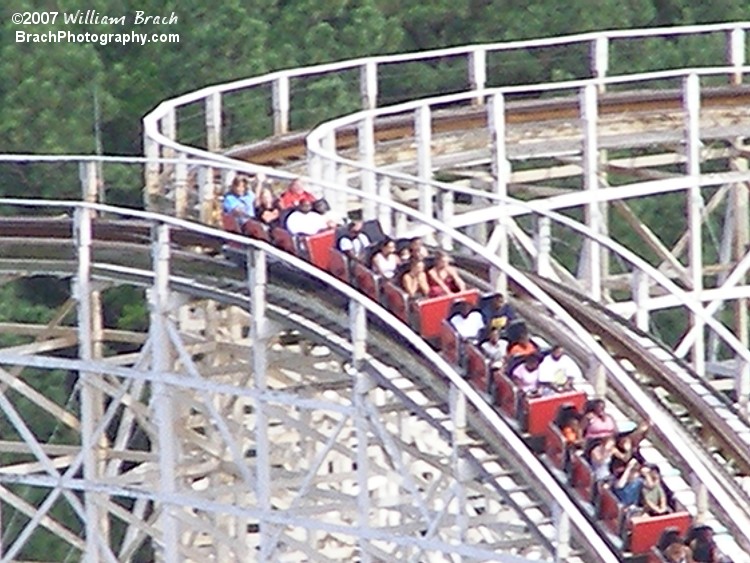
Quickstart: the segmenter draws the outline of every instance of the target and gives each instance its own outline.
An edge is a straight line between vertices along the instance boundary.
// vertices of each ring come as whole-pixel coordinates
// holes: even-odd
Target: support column
[[[551,277],[553,273],[550,260],[551,252],[551,221],[549,217],[543,216],[536,216],[537,228],[535,235],[535,243],[537,252],[536,259],[536,273],[544,277]]]
[[[290,105],[290,87],[288,75],[282,75],[272,82],[272,96],[274,127],[274,135],[282,135],[288,133],[289,129]]]
[[[742,414],[746,416],[750,415],[750,365],[741,358],[736,356],[735,361],[735,389],[736,401]]]
[[[367,60],[360,68],[360,90],[362,109],[367,110],[375,109],[377,106],[378,87],[377,68],[375,60]]]
[[[491,95],[487,108],[487,113],[491,137],[491,164],[494,187],[494,194],[501,199],[500,210],[493,234],[497,233],[498,240],[497,249],[497,254],[502,263],[508,263],[509,258],[508,241],[509,220],[507,216],[505,200],[508,196],[507,186],[510,179],[511,167],[507,158],[506,139],[505,104],[504,96],[500,94]],[[495,278],[492,282],[496,291],[507,294],[507,277],[505,272],[493,272]]]
[[[456,511],[455,515],[458,534],[456,541],[465,542],[468,528],[468,519],[466,501],[466,484],[472,477],[461,452],[467,441],[467,406],[466,397],[455,385],[451,385],[449,393],[449,402],[452,425],[452,451],[453,471],[456,478]]]
[[[602,80],[607,76],[609,60],[608,54],[609,50],[609,37],[601,35],[596,37],[591,45],[591,52],[592,76],[600,80],[597,85],[598,92],[602,93],[606,91],[606,86]]]
[[[731,193],[731,203],[733,211],[734,232],[733,247],[733,259],[736,264],[744,257],[750,247],[750,186],[746,183],[740,183],[735,186]],[[746,348],[750,343],[750,320],[748,316],[748,306],[750,302],[746,297],[734,301],[735,334]],[[750,365],[738,358],[738,363],[735,384],[735,390],[737,401],[744,413],[748,413],[748,406],[750,394]],[[731,162],[733,169],[744,172],[748,171],[748,160],[744,158],[734,158]],[[736,139],[734,145],[737,149],[743,145],[743,139]],[[738,285],[744,285],[748,278],[744,276]]]
[[[692,289],[697,300],[703,288],[702,255],[702,220],[703,200],[698,182],[701,170],[700,161],[700,88],[699,77],[695,74],[691,74],[684,79],[683,88],[683,103],[685,112],[686,172],[692,181],[687,193],[687,207],[689,242],[689,266]],[[705,371],[705,355],[704,322],[691,312],[690,320],[697,333],[692,349],[692,364],[698,374],[703,375]]]
[[[207,224],[214,224],[214,207],[216,191],[215,179],[214,175],[215,171],[214,168],[201,166],[198,172],[199,196],[200,200],[199,213],[200,222]]]
[[[322,140],[322,147],[324,152],[330,156],[322,158],[322,180],[327,183],[336,184],[339,179],[336,174],[339,168],[337,163],[332,157],[336,151],[336,142],[335,131],[330,131]],[[340,202],[341,192],[326,187],[322,187],[322,194],[337,212],[342,212],[342,206]],[[320,190],[320,186],[316,186],[317,190]],[[345,216],[345,209],[343,213]]]
[[[583,87],[581,94],[581,114],[584,128],[583,147],[583,188],[593,195],[598,186],[599,161],[597,131],[598,112],[597,101],[597,91],[594,85],[590,84]],[[589,296],[596,301],[601,301],[601,274],[602,270],[601,249],[600,244],[588,238],[585,242],[585,258],[584,269]],[[585,206],[585,215],[587,227],[597,234],[601,233],[601,208],[597,201],[592,201]]]
[[[93,358],[93,320],[91,278],[92,209],[78,208],[75,215],[75,230],[78,259],[78,268],[73,291],[77,304],[78,328],[78,351],[79,359],[89,363]],[[81,386],[81,446],[83,453],[83,479],[90,484],[97,483],[99,475],[98,446],[94,431],[103,413],[102,395],[95,385],[96,374],[91,372],[80,372]],[[106,533],[108,517],[100,512],[101,494],[90,492],[83,492],[86,519],[85,526],[86,548],[84,562],[89,563],[97,563],[101,560],[98,540],[109,537]]]
[[[222,93],[216,92],[208,96],[205,101],[206,140],[208,152],[221,152],[222,144]],[[214,168],[202,167],[198,174],[199,204],[199,220],[206,224],[214,224],[213,216],[215,195],[214,176],[215,172]]]
[[[603,365],[592,355],[590,359],[588,374],[588,378],[594,388],[594,394],[596,398],[605,398],[607,390],[607,373]]]
[[[252,360],[255,388],[260,394],[255,406],[256,430],[256,495],[258,507],[261,513],[259,524],[260,538],[260,561],[269,561],[276,545],[271,545],[271,539],[274,535],[272,525],[265,520],[271,509],[271,475],[268,412],[265,395],[268,389],[267,380],[268,360],[267,356],[268,322],[266,315],[267,257],[265,251],[249,248],[247,257],[248,271],[248,282],[251,295],[251,316]]]
[[[438,218],[443,223],[449,223],[452,219],[454,215],[454,192],[450,190],[442,190],[439,192],[438,203]],[[440,233],[439,238],[442,248],[447,251],[453,251],[453,241],[451,236],[446,233]]]
[[[415,113],[415,140],[417,144],[417,167],[419,179],[429,183],[432,179],[431,140],[432,140],[431,125],[431,107],[424,105],[418,108]],[[424,214],[430,217],[434,217],[433,202],[434,188],[427,183],[419,185],[419,211]]]
[[[178,159],[179,159],[175,167],[175,182],[174,187],[175,215],[180,218],[186,218],[188,209],[188,170],[187,157],[184,153],[180,153]]]
[[[359,122],[358,129],[358,141],[359,161],[365,168],[361,169],[360,175],[361,189],[364,195],[375,195],[377,191],[375,171],[371,170],[375,167],[375,154],[374,121],[372,115],[368,115]],[[362,214],[363,221],[371,220],[376,218],[376,206],[374,201],[364,198],[362,202],[363,209]]]
[[[556,531],[555,562],[562,562],[567,561],[570,555],[570,544],[571,528],[569,515],[557,504],[553,504],[553,519]]]
[[[207,149],[211,152],[217,152],[221,150],[222,142],[222,121],[221,117],[222,111],[222,96],[220,92],[215,92],[206,97],[205,102],[205,115],[206,135]]]
[[[743,78],[742,68],[745,64],[745,31],[741,28],[734,28],[729,33],[727,38],[728,42],[728,63],[735,69],[734,73],[730,75],[730,83],[736,85],[742,84]]]
[[[393,212],[392,208],[385,204],[377,204],[378,214],[378,220],[386,235],[391,237],[395,237],[394,222]],[[389,201],[392,199],[391,192],[391,180],[389,176],[385,175],[381,175],[377,181],[378,196]]]
[[[78,249],[78,272],[74,282],[73,294],[78,304],[78,325],[79,359],[89,361],[102,358],[103,318],[100,292],[93,287],[90,276],[92,229],[92,220],[98,215],[94,210],[79,207],[75,217],[75,232]],[[108,445],[106,437],[102,434],[97,440],[93,436],[94,429],[104,415],[104,395],[96,386],[97,373],[81,372],[81,402],[82,448],[85,453],[84,462],[84,478],[95,482],[105,471],[104,452]],[[87,518],[87,561],[98,561],[100,550],[92,540],[109,538],[109,519],[99,514],[99,508],[104,504],[102,495],[87,492],[85,499]],[[100,194],[99,162],[86,162],[81,165],[82,195],[85,202],[96,203]]]
[[[697,476],[692,475],[692,485],[696,498],[696,506],[694,518],[696,524],[701,524],[705,522],[709,514],[708,509],[708,504],[709,500],[707,486],[698,480]]]
[[[171,108],[165,113],[160,122],[160,127],[161,133],[171,141],[176,141],[176,113],[174,108]],[[174,158],[175,154],[174,149],[170,147],[164,146],[162,148],[162,158]],[[165,165],[171,168],[171,165]]]
[[[355,374],[354,392],[355,422],[354,420],[357,445],[356,457],[357,461],[356,475],[357,483],[357,523],[359,527],[365,529],[370,527],[370,496],[368,484],[369,472],[367,407],[369,399],[368,394],[373,388],[373,383],[365,372],[361,368],[361,364],[366,354],[366,341],[367,335],[366,312],[365,307],[353,300],[349,300],[349,315],[350,333],[353,351],[352,362]],[[359,560],[368,563],[372,561],[368,546],[367,540],[360,536],[359,540]]]
[[[633,271],[631,282],[631,289],[634,302],[636,306],[635,321],[635,325],[641,330],[645,332],[649,332],[650,318],[650,312],[645,303],[650,299],[649,290],[649,277],[640,270]]]
[[[469,84],[472,91],[483,90],[486,86],[486,49],[479,47],[475,47],[469,54],[468,66],[469,70]],[[485,97],[480,95],[473,99],[473,105],[482,105]]]
[[[610,271],[610,253],[608,249],[600,246],[600,270],[601,298],[607,301],[611,301],[609,290],[606,283],[609,279]],[[598,174],[597,178],[599,188],[605,189],[610,187],[608,176],[608,150],[599,150],[598,169]],[[609,237],[609,214],[610,204],[608,201],[598,202],[600,226],[599,233],[606,237]]]
[[[175,389],[161,380],[161,375],[170,372],[172,366],[168,330],[170,257],[170,238],[169,225],[158,224],[153,227],[152,256],[154,282],[149,294],[150,316],[150,331],[153,344],[151,369],[155,378],[152,388],[151,408],[154,410],[157,429],[157,437],[160,491],[168,497],[177,492],[177,470],[179,458],[179,438],[176,429]],[[181,559],[179,551],[179,522],[175,508],[167,500],[161,508],[161,520],[163,559],[165,563],[178,563]]]
[[[144,180],[145,184],[144,197],[144,204],[146,211],[153,212],[159,211],[157,204],[159,200],[160,184],[159,175],[160,171],[159,166],[159,156],[160,151],[158,143],[154,140],[147,136],[144,136],[144,153],[147,160],[144,169]]]
[[[319,154],[320,153],[312,153],[308,148],[307,157],[308,168],[307,173],[312,183],[312,185],[317,186],[323,181],[323,161]]]

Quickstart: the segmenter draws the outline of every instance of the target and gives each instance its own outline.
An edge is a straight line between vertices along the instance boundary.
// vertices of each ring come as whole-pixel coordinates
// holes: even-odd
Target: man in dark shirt
[[[506,303],[504,297],[501,293],[494,293],[491,297],[483,306],[481,312],[488,330],[495,329],[501,330],[501,335],[504,330],[515,317],[515,313],[510,304]]]

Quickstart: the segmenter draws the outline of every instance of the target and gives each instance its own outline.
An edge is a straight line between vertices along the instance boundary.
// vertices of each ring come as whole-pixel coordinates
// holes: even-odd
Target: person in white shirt
[[[566,390],[572,388],[573,381],[581,378],[582,374],[580,369],[571,357],[564,353],[563,347],[558,344],[553,347],[551,351],[542,361],[539,367],[539,383],[550,388],[560,390]]]
[[[471,304],[467,301],[462,301],[459,306],[459,312],[453,315],[449,320],[449,322],[463,339],[474,340],[478,338],[484,328],[484,320],[481,314],[478,310],[472,308]]]
[[[372,257],[372,270],[388,279],[392,279],[401,261],[396,251],[396,245],[394,240],[387,238],[381,243],[381,249]]]
[[[330,227],[322,215],[312,210],[312,203],[303,201],[298,208],[291,212],[287,218],[286,223],[286,227],[289,232],[295,235],[312,235]]]
[[[506,340],[500,338],[500,330],[496,328],[490,330],[486,340],[481,345],[481,350],[485,356],[489,359],[492,368],[501,369],[504,364],[508,343]]]

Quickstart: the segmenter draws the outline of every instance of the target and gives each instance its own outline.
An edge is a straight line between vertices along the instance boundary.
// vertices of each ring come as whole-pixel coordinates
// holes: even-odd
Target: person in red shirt
[[[282,209],[289,209],[298,207],[300,203],[305,202],[314,203],[317,198],[311,193],[305,190],[303,185],[300,179],[295,179],[290,184],[281,194],[279,198],[279,204]]]

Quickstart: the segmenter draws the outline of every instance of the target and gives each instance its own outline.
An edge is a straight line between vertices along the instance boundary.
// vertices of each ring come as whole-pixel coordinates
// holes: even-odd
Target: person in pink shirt
[[[523,362],[514,367],[510,373],[510,377],[516,384],[520,390],[526,394],[535,394],[538,390],[538,382],[540,358],[535,354],[527,355]]]
[[[617,430],[616,422],[611,416],[605,412],[605,402],[601,399],[594,399],[587,405],[584,416],[583,433],[584,438],[588,440],[599,438],[614,437]]]

